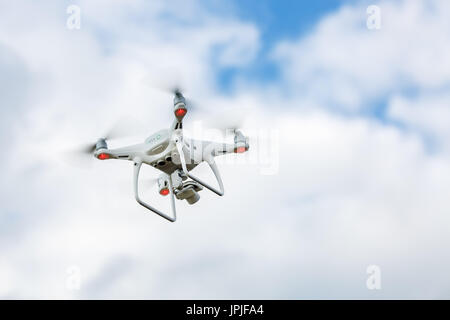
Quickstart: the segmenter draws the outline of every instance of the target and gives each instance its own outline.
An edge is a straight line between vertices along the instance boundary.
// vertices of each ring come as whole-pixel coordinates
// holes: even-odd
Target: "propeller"
[[[181,94],[185,99],[186,104],[189,110],[189,113],[196,112],[201,110],[198,103],[190,98],[186,97],[186,92],[189,92],[186,79],[182,75],[179,69],[166,69],[156,73],[160,76],[157,77],[149,75],[145,76],[142,80],[142,83],[146,86],[156,90],[162,93],[168,94],[172,97]]]
[[[232,108],[221,109],[222,111],[218,112],[210,113],[202,118],[204,126],[209,129],[214,129],[224,133],[226,137],[227,135],[234,135],[236,131],[242,129],[246,121],[246,112],[245,108],[241,108],[231,107]]]
[[[91,155],[96,150],[96,146],[97,144],[100,140],[104,140],[105,142],[109,140],[116,139],[128,136],[131,134],[125,129],[122,122],[115,122],[117,123],[113,126],[103,135],[95,142],[83,145],[78,148],[77,149],[79,153]]]
[[[154,185],[158,183],[158,178],[145,178],[147,179],[142,179],[142,183],[144,188],[147,189],[151,189]]]
[[[145,85],[164,93],[169,94],[173,97],[179,94],[183,95],[185,99],[190,119],[195,120],[201,120],[205,126],[211,129],[217,129],[228,134],[234,134],[237,130],[242,128],[245,121],[244,115],[249,113],[244,106],[230,106],[224,103],[223,107],[218,106],[216,101],[211,101],[207,104],[202,102],[200,103],[189,98],[186,98],[185,94],[188,82],[181,75],[179,69],[165,69],[164,72],[158,72],[159,77],[148,75],[142,80]],[[220,105],[223,100],[218,102]],[[215,106],[212,108],[209,106]]]
[[[173,95],[179,92],[179,93],[184,92],[186,88],[184,78],[181,73],[180,69],[171,67],[166,67],[158,70],[154,70],[143,78],[142,81],[145,85],[165,93]]]

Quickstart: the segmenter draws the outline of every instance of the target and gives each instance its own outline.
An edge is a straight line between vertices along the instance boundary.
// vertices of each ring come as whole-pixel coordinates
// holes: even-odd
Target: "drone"
[[[220,196],[224,196],[224,186],[217,166],[214,159],[218,156],[233,153],[243,153],[249,150],[248,137],[244,136],[240,130],[233,128],[234,138],[234,144],[198,140],[185,138],[183,134],[183,120],[188,111],[185,97],[179,90],[175,90],[173,104],[175,120],[170,128],[161,130],[148,137],[143,143],[109,150],[107,143],[108,137],[98,139],[96,143],[88,147],[86,151],[99,160],[108,160],[115,159],[132,161],[134,168],[133,177],[134,195],[137,202],[142,206],[171,222],[176,222],[176,211],[175,200],[185,200],[191,205],[197,203],[200,198],[199,192],[205,188]],[[163,196],[170,195],[171,215],[165,213],[142,200],[139,194],[139,178],[140,170],[143,164],[151,166],[162,172],[157,179],[159,194]],[[194,168],[202,162],[207,162],[217,180],[218,188],[212,186],[190,173]]]

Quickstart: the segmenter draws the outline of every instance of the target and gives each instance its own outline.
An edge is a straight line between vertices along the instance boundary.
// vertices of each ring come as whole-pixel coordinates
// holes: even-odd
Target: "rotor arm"
[[[236,129],[234,139],[234,144],[224,143],[208,143],[204,145],[205,153],[205,158],[212,154],[212,156],[217,156],[226,154],[231,153],[243,153],[249,150],[249,145],[248,138],[243,135],[241,131],[237,130]]]
[[[222,180],[219,171],[212,155],[212,154],[205,159],[209,165],[215,176],[219,186],[220,190],[216,188],[211,186],[205,182],[194,176],[190,173],[187,169],[185,158],[183,150],[183,143],[181,140],[177,140],[176,145],[178,152],[180,156],[180,160],[182,167],[183,171],[188,177],[197,182],[206,188],[220,196],[224,196],[224,189]]]
[[[104,145],[101,145],[95,150],[94,155],[95,157],[101,159],[99,160],[111,159],[132,160],[135,154],[140,153],[145,151],[148,147],[147,145],[142,143],[125,147],[112,149],[108,148],[104,139],[100,139],[97,145],[103,141]],[[100,155],[107,155],[107,157],[101,158]]]
[[[167,220],[172,222],[176,222],[176,212],[174,195],[173,191],[171,178],[168,179],[169,183],[169,188],[171,196],[171,202],[172,216],[167,215],[159,210],[151,206],[140,199],[138,189],[138,185],[139,175],[142,163],[142,161],[134,159],[134,173],[133,178],[135,198],[138,203],[147,209],[157,214]]]

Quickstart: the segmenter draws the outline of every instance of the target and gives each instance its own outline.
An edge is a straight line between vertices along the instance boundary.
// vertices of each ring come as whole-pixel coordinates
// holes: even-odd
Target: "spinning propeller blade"
[[[207,105],[214,105],[214,108],[206,107],[204,103],[198,103],[193,101],[185,96],[187,86],[178,69],[168,69],[160,73],[158,77],[150,75],[144,78],[143,82],[148,86],[159,91],[172,95],[182,94],[186,101],[186,105],[189,111],[190,119],[203,120],[203,124],[209,128],[219,129],[220,130],[227,133],[233,133],[244,125],[246,110],[240,106],[238,107],[230,107],[224,103],[224,108],[218,107],[213,100]],[[219,113],[215,110],[220,110]]]

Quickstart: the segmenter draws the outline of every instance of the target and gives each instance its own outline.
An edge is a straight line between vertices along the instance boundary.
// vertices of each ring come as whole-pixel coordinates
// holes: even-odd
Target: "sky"
[[[0,138],[4,151],[0,185],[0,299],[450,299],[450,219],[448,191],[450,187],[450,4],[447,0],[349,1],[197,1],[89,0],[81,1],[0,1]],[[138,206],[132,192],[132,162],[78,159],[67,151],[97,139],[118,119],[127,119],[132,136],[110,142],[111,148],[138,142],[173,123],[172,97],[163,91],[176,78],[196,106],[185,118],[185,135],[194,137],[214,135],[207,127],[240,118],[242,131],[250,137],[250,151],[243,156],[229,155],[217,160],[225,186],[224,198],[203,190],[200,201],[193,206],[177,201],[178,222],[170,223]],[[144,192],[147,200],[161,208],[169,208],[168,201],[151,188]],[[72,24],[73,5],[80,10],[79,29]],[[211,182],[211,174],[201,165],[194,172]],[[157,174],[154,168],[145,168],[143,174],[146,179]],[[373,8],[378,10],[379,25],[373,24]]]

